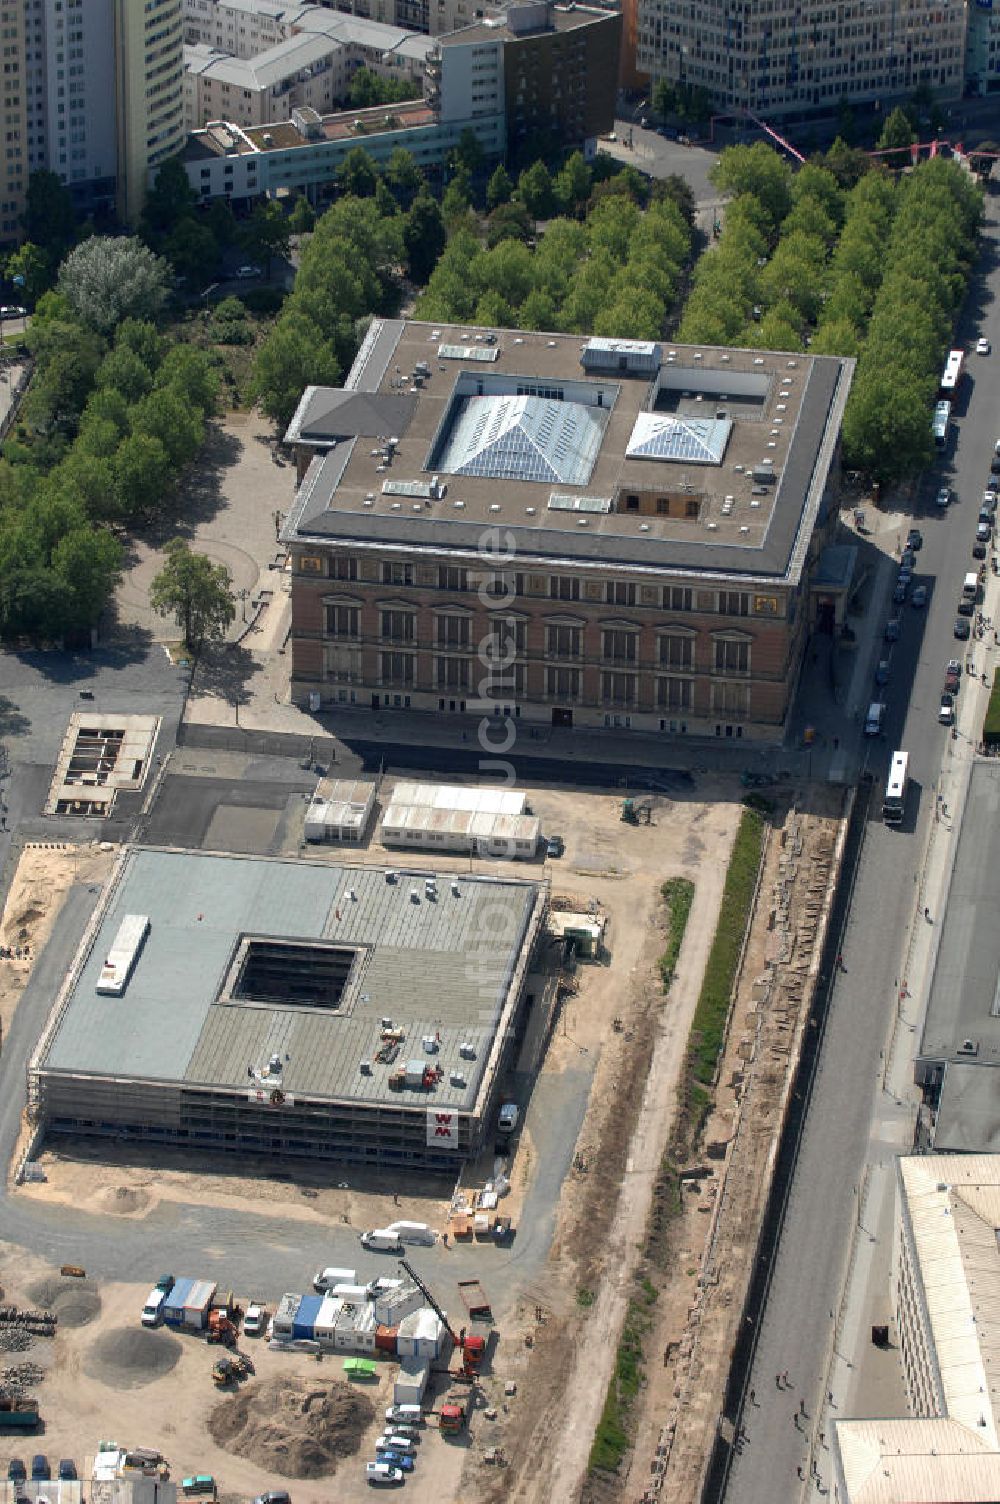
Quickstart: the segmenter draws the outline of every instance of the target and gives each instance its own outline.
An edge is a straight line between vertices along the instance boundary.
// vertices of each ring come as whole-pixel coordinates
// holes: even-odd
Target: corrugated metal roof
[[[834,1421],[835,1434],[847,1490],[841,1504],[995,1504],[1000,1458],[962,1424],[943,1418]]]
[[[287,1093],[415,1107],[471,1107],[537,895],[536,883],[462,875],[457,896],[451,891],[452,874],[439,875],[436,899],[427,897],[425,872],[401,871],[391,883],[385,869],[314,862],[139,849],[128,854],[118,883],[41,1068],[232,1087],[246,1086],[248,1066],[261,1069],[275,1052],[283,1058],[282,1086]],[[337,1009],[218,1000],[239,940],[251,935],[331,941],[360,951]],[[123,999],[100,997],[94,989],[105,949],[125,913],[139,909],[151,916],[151,931]],[[388,1076],[412,1054],[442,1068],[443,1077],[433,1092],[417,1089],[389,1092]],[[374,1063],[384,1016],[406,1031],[406,1043],[395,1062]],[[423,1054],[422,1037],[438,1037],[438,1053]],[[459,1046],[471,1042],[476,1058],[463,1060]],[[371,1061],[371,1075],[360,1073],[360,1061]],[[451,1085],[452,1071],[466,1084]]]

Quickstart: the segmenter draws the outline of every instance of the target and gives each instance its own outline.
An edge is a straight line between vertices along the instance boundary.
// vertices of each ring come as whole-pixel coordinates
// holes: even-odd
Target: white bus
[[[964,368],[964,350],[950,350],[940,384],[941,397],[946,398],[952,398],[958,389]]]
[[[932,424],[932,430],[935,443],[938,448],[946,447],[949,435],[952,406],[949,401],[938,401],[935,406]]]
[[[883,801],[883,818],[886,824],[896,824],[902,821],[904,812],[908,785],[908,753],[900,750],[893,754],[890,770]]]

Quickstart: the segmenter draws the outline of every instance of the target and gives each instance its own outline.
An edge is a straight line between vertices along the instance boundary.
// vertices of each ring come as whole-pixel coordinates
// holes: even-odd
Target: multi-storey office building
[[[639,66],[657,83],[660,79],[706,88],[717,111],[749,110],[774,116],[835,111],[840,102],[872,104],[904,97],[922,85],[930,86],[938,99],[959,99],[963,86],[966,20],[965,0],[851,0],[835,5],[816,0],[639,0]]]
[[[831,480],[853,364],[847,360],[381,320],[373,325],[343,389],[307,388],[285,438],[296,450],[301,483],[284,530],[293,565],[292,679],[295,695],[334,703],[461,713],[487,712],[562,726],[586,725],[776,739],[781,733],[810,628],[835,629],[850,581],[850,550],[822,548],[836,510]]]
[[[21,236],[21,216],[24,212],[29,166],[27,138],[27,84],[25,75],[24,10],[22,0],[0,0],[0,40],[3,50],[2,96],[3,150],[0,154],[0,244],[11,245]]]
[[[114,12],[113,36],[116,77],[117,168],[117,212],[122,220],[133,223],[142,209],[149,177],[166,160],[179,154],[184,144],[183,0],[113,0]]]

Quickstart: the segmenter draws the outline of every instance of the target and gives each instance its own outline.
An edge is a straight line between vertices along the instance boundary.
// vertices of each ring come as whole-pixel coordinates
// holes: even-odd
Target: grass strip
[[[668,939],[666,948],[658,963],[664,990],[668,990],[675,976],[676,966],[694,895],[694,884],[689,879],[677,877],[667,880],[661,887],[661,895],[667,907],[668,925]]]
[[[766,825],[765,819],[757,809],[744,807],[729,863],[718,923],[706,966],[688,1044],[686,1070],[689,1102],[700,1116],[709,1102],[708,1088],[713,1085],[728,1018],[731,996],[754,895]]]

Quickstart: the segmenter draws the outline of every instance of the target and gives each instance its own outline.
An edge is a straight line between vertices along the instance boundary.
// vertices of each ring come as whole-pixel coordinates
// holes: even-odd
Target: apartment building
[[[21,217],[24,211],[29,167],[27,140],[27,87],[25,74],[24,11],[22,0],[0,0],[0,44],[3,50],[3,66],[2,87],[3,151],[0,155],[0,245],[11,246],[22,236]]]
[[[834,630],[843,613],[850,572],[833,584],[823,548],[836,513],[830,486],[853,363],[845,360],[380,320],[373,324],[343,389],[307,388],[285,437],[296,453],[300,484],[284,530],[293,568],[292,681],[296,699],[393,709],[486,714],[560,726],[601,726],[777,741],[792,697],[809,630]]]
[[[543,0],[530,0],[526,3],[509,5],[501,18],[489,19],[438,38],[438,56],[446,57],[454,74],[461,55],[469,79],[469,101],[473,114],[491,109],[494,90],[503,87],[509,149],[514,152],[530,137],[548,137],[561,146],[580,144],[610,130],[614,121],[622,27],[621,13],[581,5],[555,6]]]
[[[278,0],[184,0],[184,41],[186,46],[203,46],[240,58],[250,58],[287,39],[289,32],[288,18],[302,9],[301,4]]]
[[[141,211],[149,179],[163,162],[181,152],[184,142],[183,0],[113,0],[116,122],[117,130],[117,212],[124,222],[134,222]]]
[[[219,119],[244,128],[289,120],[297,109],[325,115],[346,103],[353,74],[359,67],[422,89],[427,58],[433,44],[425,35],[315,6],[286,9],[280,21],[281,39],[260,52],[248,52],[248,38],[240,38],[244,50],[236,56],[205,41],[184,46],[185,119],[189,132]]]
[[[968,92],[982,97],[995,92],[1000,88],[1000,10],[979,1],[968,6],[965,70]]]
[[[108,105],[115,96],[114,7],[111,0],[42,0],[24,7],[24,68],[27,86],[27,140],[29,171],[47,170],[57,174],[70,191],[78,212],[87,213],[114,205],[117,151],[115,110]]]
[[[930,86],[940,101],[961,98],[964,76],[967,8],[964,0],[849,0],[834,7],[823,0],[753,0],[737,5],[730,0],[639,0],[638,65],[656,83],[662,79],[707,89],[716,111],[749,110],[773,117],[835,111],[841,100],[862,104],[887,103],[912,93],[920,85]]]
[[[1000,1336],[995,1299],[1000,1283],[1000,1155],[958,1155],[903,1156],[897,1160],[891,1303],[909,1417],[835,1420],[833,1424],[834,1497],[842,1504],[909,1504],[918,1499],[943,1504],[983,1504],[996,1500],[1000,1463],[997,1369],[1000,1362]]]

